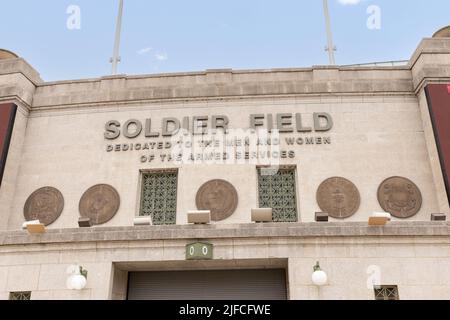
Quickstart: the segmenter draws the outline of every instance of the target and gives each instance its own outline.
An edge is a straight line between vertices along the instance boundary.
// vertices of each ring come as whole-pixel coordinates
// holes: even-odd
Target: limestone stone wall
[[[420,212],[410,220],[429,220],[430,214],[438,209],[417,99],[412,95],[393,95],[381,94],[374,95],[285,97],[217,100],[213,101],[158,102],[139,105],[89,106],[58,110],[35,111],[31,113],[28,122],[14,199],[8,226],[10,230],[18,229],[23,221],[23,206],[28,196],[35,190],[44,186],[53,186],[61,191],[65,199],[65,207],[61,216],[50,228],[64,228],[77,226],[79,200],[84,191],[95,184],[106,183],[116,187],[121,197],[121,205],[118,214],[105,226],[122,226],[131,225],[135,215],[139,214],[140,171],[145,170],[177,167],[179,171],[177,210],[177,223],[185,224],[187,211],[196,209],[195,200],[196,192],[202,184],[212,179],[225,179],[234,185],[240,197],[236,213],[222,223],[250,223],[250,209],[257,207],[257,182],[256,165],[236,164],[219,164],[215,165],[195,164],[176,165],[158,160],[158,155],[168,152],[161,150],[154,152],[157,158],[151,163],[141,163],[140,157],[149,153],[142,151],[106,152],[107,145],[115,144],[171,140],[167,138],[151,139],[141,136],[135,139],[129,139],[122,136],[112,142],[104,139],[104,125],[110,120],[117,120],[122,124],[131,119],[144,120],[151,117],[155,130],[160,131],[162,118],[171,117],[228,115],[231,129],[248,129],[250,114],[302,113],[306,125],[311,126],[314,112],[327,112],[333,117],[334,127],[328,132],[281,134],[282,144],[281,149],[296,151],[294,159],[282,159],[281,164],[294,165],[297,169],[297,189],[299,221],[313,221],[315,212],[320,210],[316,202],[316,190],[322,181],[333,176],[342,176],[354,182],[361,193],[361,207],[349,221],[365,221],[372,212],[381,210],[376,195],[379,184],[389,176],[404,176],[415,182],[423,193],[423,205]],[[285,137],[310,137],[330,137],[332,144],[286,146]]]
[[[61,216],[50,228],[77,227],[79,199],[85,190],[98,183],[112,184],[119,192],[121,200],[120,212],[105,226],[120,226],[131,225],[133,217],[139,213],[140,171],[167,168],[178,168],[177,223],[185,224],[187,211],[195,208],[195,193],[206,180],[221,178],[230,181],[238,191],[239,201],[236,213],[222,223],[244,223],[250,221],[250,210],[258,205],[256,166],[243,164],[227,165],[176,165],[158,160],[143,164],[139,159],[144,152],[106,152],[107,144],[162,141],[166,139],[124,138],[108,141],[103,137],[105,122],[117,119],[122,125],[126,120],[152,118],[153,130],[161,131],[161,118],[224,115],[230,118],[230,129],[248,129],[250,114],[302,113],[306,125],[311,125],[313,112],[326,112],[332,116],[335,125],[329,132],[287,134],[280,137],[327,137],[332,144],[291,146],[281,145],[282,149],[295,151],[295,158],[283,159],[280,164],[296,166],[298,210],[299,221],[312,221],[319,208],[314,196],[321,181],[333,176],[342,176],[355,183],[361,193],[361,205],[358,212],[347,221],[365,221],[372,212],[381,210],[375,192],[383,180],[391,176],[406,176],[419,187],[423,196],[423,204],[419,213],[409,220],[428,220],[432,212],[448,212],[448,205],[422,87],[428,82],[448,80],[449,40],[445,38],[423,40],[406,67],[319,67],[298,69],[246,70],[237,71],[226,69],[162,75],[118,76],[43,83],[37,73],[22,59],[1,60],[0,69],[0,99],[22,104],[23,120],[19,116],[13,148],[19,153],[9,160],[8,178],[0,200],[5,217],[0,224],[1,228],[11,230],[19,229],[23,221],[23,204],[32,191],[44,186],[54,186],[64,194],[65,207]]]
[[[262,225],[233,225],[234,234],[225,226],[177,226],[168,231],[166,227],[109,228],[95,228],[91,230],[55,230],[43,236],[31,237],[24,232],[3,233],[1,241],[0,252],[0,299],[7,299],[10,291],[32,291],[32,299],[122,299],[126,297],[127,271],[236,269],[249,268],[285,268],[287,273],[289,299],[343,299],[374,300],[373,289],[366,285],[374,269],[379,271],[381,285],[398,285],[400,299],[450,299],[450,248],[448,223],[393,223],[385,228],[371,228],[362,223],[299,224],[285,225],[274,224]],[[185,246],[199,237],[214,244],[213,261],[185,261]],[[88,272],[87,288],[79,292],[66,289],[67,269],[71,264],[81,264]],[[317,260],[328,275],[329,284],[319,289],[311,283],[312,268]],[[70,238],[74,239],[73,243],[65,241]],[[9,244],[14,242],[22,245]]]

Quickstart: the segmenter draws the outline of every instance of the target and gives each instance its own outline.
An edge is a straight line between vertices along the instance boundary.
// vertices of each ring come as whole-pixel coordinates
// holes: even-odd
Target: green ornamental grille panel
[[[143,183],[142,192],[141,209],[140,216],[151,216],[154,225],[159,225],[176,224],[177,182],[177,172],[159,172],[157,173],[147,173],[143,175]]]
[[[382,286],[374,288],[375,295],[375,299],[378,300],[399,300],[398,290],[398,286]]]
[[[11,292],[9,298],[9,300],[31,300],[31,292]]]
[[[287,169],[283,169],[272,175],[263,175],[259,169],[258,172],[259,196],[259,206],[262,208],[273,208],[273,222],[297,222],[297,206],[295,180],[295,170]]]

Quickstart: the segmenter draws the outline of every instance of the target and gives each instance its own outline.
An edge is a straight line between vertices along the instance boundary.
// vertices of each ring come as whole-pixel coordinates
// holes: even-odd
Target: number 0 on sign
[[[187,245],[186,248],[186,260],[209,260],[213,259],[213,245],[209,243],[205,243],[197,242],[196,243],[192,243]]]

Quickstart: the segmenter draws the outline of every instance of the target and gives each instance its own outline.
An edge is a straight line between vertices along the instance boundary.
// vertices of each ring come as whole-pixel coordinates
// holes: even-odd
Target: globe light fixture
[[[71,275],[67,278],[66,285],[69,290],[83,290],[85,287],[87,283],[87,276],[88,272],[81,267],[83,266],[81,266],[75,265],[77,266],[72,266],[68,268],[67,272]]]
[[[317,286],[323,286],[327,284],[328,280],[327,274],[320,268],[319,262],[317,262],[315,266],[313,268],[314,271],[312,275],[312,282]]]

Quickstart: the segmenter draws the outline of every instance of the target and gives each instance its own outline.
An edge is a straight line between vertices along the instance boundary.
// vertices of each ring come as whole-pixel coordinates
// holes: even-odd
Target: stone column
[[[22,214],[19,212],[11,212],[11,208],[14,197],[16,185],[16,180],[20,167],[21,158],[28,118],[36,85],[42,82],[37,72],[24,60],[11,53],[1,55],[6,51],[0,50],[0,108],[5,108],[12,105],[17,106],[16,114],[12,126],[12,130],[9,141],[9,146],[5,163],[2,181],[0,188],[0,231],[6,230],[9,218],[12,214]]]
[[[423,39],[410,61],[411,68],[415,92],[419,101],[419,106],[422,117],[424,133],[426,138],[429,160],[431,165],[434,182],[435,190],[439,208],[442,213],[450,214],[449,204],[445,186],[443,173],[440,162],[438,150],[436,143],[428,104],[426,96],[425,89],[428,84],[439,83],[446,83],[450,84],[450,38],[443,38],[435,37]],[[450,132],[447,138],[450,139]]]

